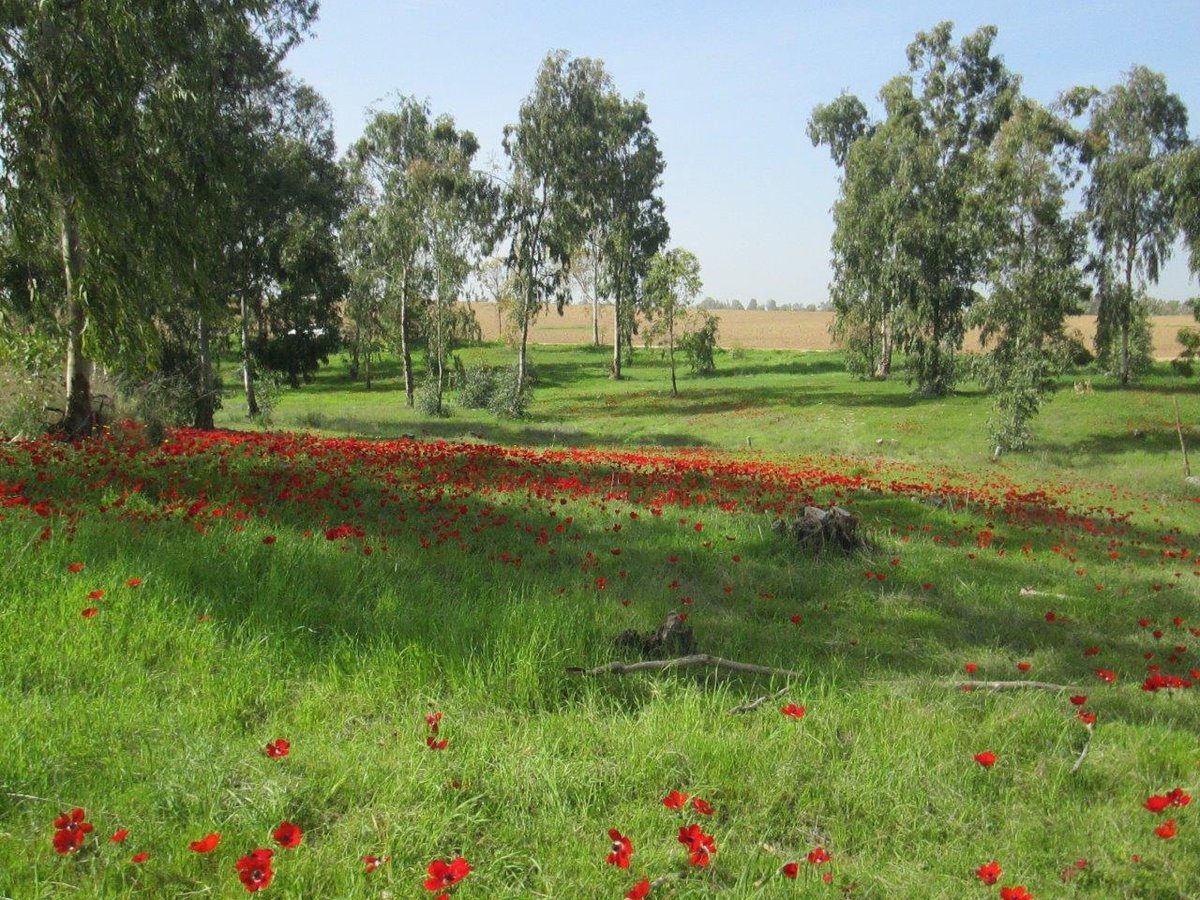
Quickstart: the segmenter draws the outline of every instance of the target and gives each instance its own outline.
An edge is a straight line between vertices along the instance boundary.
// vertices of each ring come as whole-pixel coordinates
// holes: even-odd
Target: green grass
[[[679,400],[666,396],[664,369],[643,355],[622,385],[604,379],[601,354],[537,347],[539,387],[530,421],[511,423],[457,409],[449,420],[426,421],[404,409],[393,370],[368,394],[335,367],[279,405],[279,426],[314,420],[328,433],[455,438],[473,431],[499,443],[599,447],[695,445],[740,453],[662,460],[591,454],[539,457],[403,443],[386,447],[279,437],[232,450],[224,442],[178,455],[141,449],[0,448],[0,537],[9,562],[0,591],[0,896],[242,896],[232,865],[287,818],[306,831],[300,848],[278,851],[270,897],[419,897],[427,863],[462,853],[474,867],[455,898],[621,898],[634,882],[687,868],[677,828],[698,821],[717,841],[712,865],[656,887],[653,898],[841,896],[996,897],[972,872],[993,858],[1005,868],[1001,881],[1046,897],[1186,897],[1200,895],[1200,802],[1172,811],[1180,834],[1161,841],[1142,802],[1177,786],[1200,793],[1200,701],[1194,691],[1142,692],[1147,652],[1170,673],[1200,666],[1200,590],[1196,490],[1183,485],[1166,420],[1180,381],[1160,375],[1135,392],[1060,393],[1044,412],[1034,451],[989,463],[982,398],[971,391],[938,402],[913,401],[903,384],[857,384],[838,371],[836,356],[747,352],[712,379],[684,379]],[[670,609],[687,610],[702,652],[801,672],[785,695],[741,716],[729,709],[787,686],[785,680],[702,670],[587,678],[565,669],[631,657],[612,643],[624,628],[652,629]],[[810,489],[818,502],[845,502],[861,516],[872,544],[850,557],[805,553],[776,538],[756,504],[797,504]],[[955,687],[969,661],[988,679],[1034,678],[1077,686],[1099,718],[1085,762],[1071,774],[1087,735],[1064,695],[1048,691],[964,692]],[[62,859],[51,850],[52,818],[78,804],[97,827],[84,853]],[[991,507],[1011,483],[1048,488],[1062,506]],[[659,800],[674,788],[711,801],[712,818],[666,810]],[[604,864],[614,826],[634,840],[629,872]],[[777,460],[789,471],[828,470],[828,486],[783,486]],[[442,710],[443,752],[426,748],[424,715]],[[191,853],[187,844],[214,830],[223,840],[211,857]],[[364,537],[327,541],[323,531],[344,521],[362,526]],[[941,492],[967,490],[967,506],[915,502]],[[3,501],[17,493],[50,503],[50,516]],[[292,742],[287,759],[267,759],[262,747],[277,736]],[[1177,393],[1185,422],[1200,419],[1195,393]],[[81,618],[91,590],[105,590],[97,617]],[[818,844],[834,854],[819,870],[803,859]],[[803,862],[797,882],[773,874],[790,859]],[[367,854],[392,858],[369,876],[358,859]],[[800,721],[778,713],[787,701],[807,706]],[[990,748],[1000,762],[985,770],[971,756]],[[486,347],[463,358],[502,360],[503,350]],[[1160,642],[1136,621],[1143,615],[1167,633]],[[1081,857],[1088,867],[1065,882],[1059,874]],[[892,480],[932,482],[929,489],[890,488]],[[1113,686],[1096,679],[1097,666],[1119,673]],[[131,829],[125,844],[106,843],[116,827]],[[214,506],[187,516],[202,495]]]

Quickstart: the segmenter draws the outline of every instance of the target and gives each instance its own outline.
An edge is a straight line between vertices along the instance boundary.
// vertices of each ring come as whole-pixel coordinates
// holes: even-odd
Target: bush
[[[1191,377],[1195,371],[1195,361],[1200,358],[1200,329],[1194,328],[1181,328],[1177,333],[1177,340],[1183,349],[1179,357],[1171,361],[1172,368],[1179,374],[1185,377]]]
[[[1143,297],[1133,301],[1129,329],[1129,367],[1131,379],[1149,373],[1153,366],[1153,351],[1152,328],[1147,303]],[[1097,349],[1096,362],[1101,371],[1114,376],[1120,374],[1121,342],[1119,329],[1102,321],[1098,325],[1096,340]]]
[[[457,387],[457,401],[464,409],[484,409],[489,407],[502,373],[494,368],[483,366],[474,366],[463,370],[459,375]]]
[[[1070,366],[1074,368],[1085,368],[1094,362],[1095,356],[1087,347],[1082,333],[1078,328],[1065,337],[1065,352]]]
[[[418,387],[415,397],[415,403],[418,411],[427,416],[448,417],[450,414],[445,396],[444,386],[439,385],[437,378],[429,377]]]
[[[528,383],[519,383],[515,366],[506,373],[497,377],[495,386],[488,407],[497,417],[518,419],[526,414],[532,398],[532,391]]]
[[[706,310],[700,310],[698,327],[687,331],[680,337],[678,345],[687,360],[693,374],[711,374],[715,372],[715,352],[717,348],[717,335],[719,323],[718,318]]]

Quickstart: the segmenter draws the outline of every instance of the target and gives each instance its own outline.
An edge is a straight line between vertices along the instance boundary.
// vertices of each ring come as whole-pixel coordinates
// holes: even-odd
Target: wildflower
[[[997,757],[995,753],[991,751],[986,751],[975,755],[974,756],[975,761],[985,768],[993,766],[997,760]]]
[[[249,892],[256,892],[269,886],[274,875],[271,865],[273,851],[265,848],[254,849],[251,854],[238,859],[235,866],[239,879]]]
[[[427,891],[440,891],[455,885],[464,879],[472,870],[470,865],[464,857],[460,856],[449,862],[439,859],[432,861],[427,868],[428,877],[423,884]]]
[[[221,838],[219,833],[210,833],[201,839],[190,843],[190,849],[198,853],[205,854],[213,852],[220,843]]]
[[[672,790],[666,797],[661,800],[662,804],[668,808],[678,810],[683,808],[689,799],[688,795],[683,794],[676,790]]]
[[[790,702],[787,706],[781,708],[781,714],[799,719],[803,717],[806,713],[806,707],[797,705]]]
[[[691,865],[696,866],[705,866],[709,864],[711,853],[715,852],[716,847],[712,837],[704,833],[698,824],[694,824],[679,829],[678,842],[685,845],[688,851]]]
[[[997,859],[982,865],[976,871],[977,877],[986,885],[990,886],[996,884],[1002,871]]]
[[[633,850],[630,839],[622,834],[616,829],[609,829],[608,834],[612,843],[612,848],[606,860],[608,864],[615,865],[622,869],[629,869],[630,860]]]
[[[300,827],[289,821],[284,820],[273,832],[271,837],[283,848],[290,849],[298,847],[302,840],[302,831]]]
[[[290,743],[286,739],[280,738],[268,743],[265,748],[266,755],[270,758],[280,758],[288,756],[290,752]]]

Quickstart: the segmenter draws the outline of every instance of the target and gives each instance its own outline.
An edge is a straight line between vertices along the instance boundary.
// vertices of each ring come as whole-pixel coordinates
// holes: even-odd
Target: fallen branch
[[[1058,692],[1063,692],[1079,690],[1071,686],[1037,681],[963,681],[958,684],[959,689],[972,690],[979,688],[996,691],[1001,690],[1026,689],[1037,689]]]
[[[1019,592],[1019,596],[1033,596],[1048,597],[1067,600],[1077,599],[1064,594],[1040,591],[1030,587],[1022,587]]]
[[[765,703],[778,698],[782,696],[791,690],[791,685],[789,684],[775,693],[759,697],[752,701],[735,707],[728,712],[732,715],[741,714],[752,711]]]
[[[705,666],[747,673],[799,678],[800,674],[793,671],[734,661],[705,654],[696,654],[665,660],[650,660],[631,663],[614,662],[588,669],[581,667],[567,667],[566,672],[593,676],[607,674],[624,674],[641,671],[657,671],[672,668],[682,668],[696,666]]]
[[[1093,726],[1087,725],[1087,736],[1079,756],[1070,771],[1070,775],[1078,772],[1088,754],[1092,737],[1094,732]]]

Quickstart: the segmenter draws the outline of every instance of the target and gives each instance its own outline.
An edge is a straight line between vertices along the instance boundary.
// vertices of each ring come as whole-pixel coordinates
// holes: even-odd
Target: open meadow
[[[1124,392],[1098,378],[1086,394],[1065,383],[1037,422],[1035,449],[989,462],[985,397],[969,386],[943,401],[916,401],[903,383],[855,383],[835,355],[748,351],[719,356],[717,376],[681,379],[681,398],[670,399],[663,362],[643,352],[620,385],[606,379],[603,352],[538,346],[533,353],[538,385],[529,420],[513,423],[464,409],[434,421],[405,410],[393,367],[367,392],[336,363],[277,403],[274,431],[177,431],[158,449],[125,428],[81,447],[43,441],[0,446],[0,536],[8,561],[0,613],[0,896],[237,896],[256,877],[269,896],[530,898],[707,897],[991,897],[1003,886],[1043,897],[1190,897],[1200,894],[1200,703],[1190,681],[1200,677],[1200,489],[1183,483],[1171,402],[1177,398],[1190,442],[1199,443],[1200,400],[1192,383],[1161,373]],[[698,652],[775,670],[767,675],[700,666],[619,674],[570,671],[643,658],[618,635],[655,629],[672,610],[685,616]],[[850,553],[802,549],[770,528],[810,504],[840,504],[860,517],[867,545]],[[506,348],[464,350],[464,362],[507,362]],[[238,425],[238,396],[227,394],[222,422]]]

